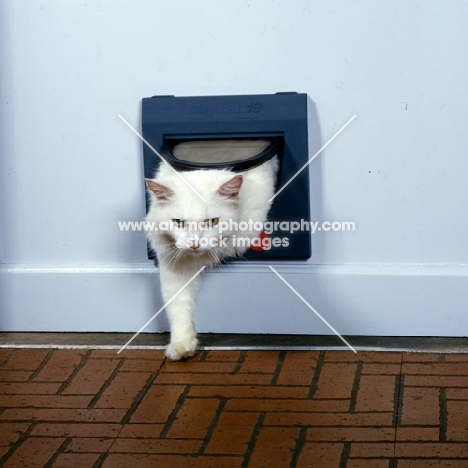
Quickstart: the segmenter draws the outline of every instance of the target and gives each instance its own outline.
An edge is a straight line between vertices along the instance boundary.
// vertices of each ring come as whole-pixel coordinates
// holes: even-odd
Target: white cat
[[[260,231],[254,229],[241,231],[234,229],[242,222],[265,222],[270,208],[269,200],[274,194],[278,168],[278,157],[273,158],[259,166],[241,173],[236,173],[225,170],[195,170],[180,173],[184,178],[206,201],[197,196],[190,187],[175,174],[173,169],[166,164],[161,164],[154,179],[146,179],[146,183],[151,195],[151,204],[146,220],[166,229],[148,232],[148,239],[157,256],[159,265],[162,296],[165,303],[173,298],[176,293],[204,266],[213,266],[225,258],[240,255],[249,247],[235,243],[239,237],[253,239],[258,238]],[[171,329],[171,339],[166,354],[171,360],[178,360],[193,355],[198,344],[193,318],[196,294],[200,284],[200,274],[166,307]],[[232,229],[219,231],[220,224],[224,226],[232,220]]]

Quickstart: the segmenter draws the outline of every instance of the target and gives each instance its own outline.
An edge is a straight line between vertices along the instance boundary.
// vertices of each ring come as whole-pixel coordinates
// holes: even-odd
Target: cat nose
[[[200,246],[199,242],[197,241],[199,240],[193,240],[190,244],[190,248],[194,250],[198,249]]]

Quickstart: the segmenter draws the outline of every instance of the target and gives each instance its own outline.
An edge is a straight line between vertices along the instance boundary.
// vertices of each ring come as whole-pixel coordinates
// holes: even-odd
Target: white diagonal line
[[[175,293],[172,298],[168,301],[148,320],[135,334],[117,353],[118,355],[122,351],[142,332],[159,314],[161,312],[189,285],[207,266],[203,266]]]
[[[269,266],[270,269],[289,287],[307,307],[313,311],[331,330],[351,349],[354,353],[358,353],[357,352],[354,347],[353,347],[345,340],[341,334],[337,332],[333,326],[329,324],[329,322],[325,319],[300,295],[298,291],[293,288],[272,266]]]
[[[167,162],[161,155],[138,131],[119,113],[118,116],[137,136],[161,159],[161,161],[170,167],[177,176],[197,195],[202,201],[207,202],[203,196],[201,196],[195,188],[178,172],[171,166]]]
[[[356,118],[356,115],[355,115],[349,119],[347,123],[346,123],[326,142],[309,160],[291,177],[287,183],[283,185],[281,189],[271,198],[267,201],[271,202],[298,176],[300,172],[308,166],[327,146]]]

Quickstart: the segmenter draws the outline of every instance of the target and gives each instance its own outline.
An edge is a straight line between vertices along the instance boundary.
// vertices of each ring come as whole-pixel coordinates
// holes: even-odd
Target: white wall
[[[313,258],[307,263],[277,265],[278,270],[343,334],[467,336],[468,268],[468,141],[465,130],[468,114],[468,0],[388,1],[198,1],[27,1],[4,0],[0,6],[0,329],[16,331],[136,331],[160,305],[157,270],[147,260],[144,234],[119,232],[116,221],[141,219],[145,214],[140,142],[117,117],[118,112],[139,127],[141,98],[157,94],[194,95],[307,92],[317,106],[321,136],[311,143],[313,152],[356,113],[357,118],[311,165],[313,220],[356,221],[355,233],[317,233],[313,239]],[[239,265],[209,273],[199,299],[198,330],[220,332],[331,333],[264,265]],[[168,325],[162,316],[147,330],[164,330]]]

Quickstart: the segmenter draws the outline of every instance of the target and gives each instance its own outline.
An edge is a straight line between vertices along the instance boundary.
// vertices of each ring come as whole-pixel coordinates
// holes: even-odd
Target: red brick
[[[249,468],[258,468],[268,466],[279,468],[285,467],[289,468],[293,452],[299,432],[299,428],[262,428],[256,442],[249,464]]]
[[[467,460],[431,460],[427,459],[419,460],[411,460],[400,459],[398,462],[398,468],[467,468]]]
[[[269,374],[238,374],[234,375],[228,374],[201,374],[179,373],[160,373],[154,382],[156,385],[165,384],[205,385],[270,385],[272,375]]]
[[[468,458],[468,447],[466,443],[422,443],[396,443],[395,453],[396,457],[413,458]]]
[[[351,449],[350,458],[389,458],[393,457],[394,453],[394,443],[362,443],[356,442],[351,445]]]
[[[307,397],[309,389],[305,387],[264,386],[245,386],[241,385],[225,386],[207,385],[205,386],[192,386],[189,393],[188,397],[213,397],[236,398],[251,398],[266,399],[271,398],[276,399],[287,398],[298,399]]]
[[[110,454],[103,463],[102,468],[186,468],[240,468],[242,464],[243,459],[240,457],[227,456],[229,457],[211,456],[204,456],[190,457],[178,455],[163,455],[141,454]]]
[[[124,438],[146,438],[144,439],[158,438],[164,428],[165,424],[126,424],[122,429],[118,436]]]
[[[370,468],[368,467],[377,468],[389,468],[390,464],[390,460],[378,459],[349,459],[346,464],[346,468]]]
[[[318,352],[287,351],[277,382],[277,385],[300,385],[309,386],[312,380],[315,370],[319,354]]]
[[[1,399],[1,406],[6,407],[23,408],[27,407],[34,408],[86,408],[89,404],[93,396],[57,395],[4,395]]]
[[[135,439],[117,438],[109,451],[115,453],[156,453],[179,454],[193,454],[198,452],[202,444],[202,440],[158,439]]]
[[[162,352],[127,350],[129,354],[104,351],[68,350],[48,352],[48,363],[42,368],[44,349],[40,359],[34,357],[37,372],[33,381],[0,383],[0,458],[29,429],[29,438],[19,444],[6,466],[47,466],[52,456],[56,468],[95,466],[104,453],[103,468],[143,467],[242,467],[250,460],[249,467],[290,466],[300,428],[305,427],[305,441],[300,441],[301,453],[297,453],[297,467],[339,467],[345,442],[351,443],[346,468],[389,468],[397,442],[398,468],[466,468],[468,461],[468,371],[467,355],[450,355],[428,354],[326,352],[316,392],[310,400],[308,396],[319,352],[286,352],[275,385],[271,385],[271,379],[278,367],[279,352],[256,352],[222,351],[198,353],[195,358],[181,363],[165,363]],[[393,428],[395,379],[401,368],[408,372],[405,376],[400,427]],[[21,368],[12,367],[5,372],[21,379],[29,378],[34,371],[25,360],[25,354],[14,352]],[[148,380],[157,373],[157,378],[143,396],[129,423],[123,424],[123,419]],[[444,414],[439,418],[439,398],[441,390],[446,397],[441,409],[447,406],[447,427],[439,427],[444,421]],[[61,385],[69,379],[76,366],[83,366],[63,394],[58,394]],[[353,388],[358,361],[362,363],[358,388]],[[240,373],[234,374],[240,358],[246,356]],[[120,362],[119,370],[112,379],[102,378],[103,370],[110,377]],[[82,393],[92,379],[102,382]],[[254,433],[261,412],[264,424]],[[93,409],[89,407],[99,393],[103,392]],[[350,414],[349,407],[354,396],[353,390],[358,392]],[[244,459],[249,444],[254,444],[252,452]],[[218,414],[221,397],[226,400]],[[84,352],[87,357],[86,365],[81,364]],[[77,394],[68,393],[75,385]],[[446,435],[447,444],[438,440]]]
[[[103,359],[88,360],[74,377],[71,383],[65,389],[62,393],[65,394],[93,394],[97,393],[112,374],[119,363],[119,360]]]
[[[132,405],[136,397],[144,387],[151,374],[147,373],[141,373],[133,372],[131,373],[123,372],[117,374],[108,387],[104,391],[99,399],[94,406],[94,408],[124,408],[129,409]]]
[[[447,399],[458,400],[468,400],[468,388],[447,388],[446,391],[446,397]]]
[[[90,357],[93,359],[138,359],[151,360],[164,361],[165,357],[165,351],[160,349],[133,349],[125,348],[122,352],[118,354],[119,349],[115,349],[105,350],[103,349],[93,350]],[[122,347],[123,345],[126,343],[122,343]]]
[[[423,427],[398,427],[396,434],[396,441],[407,441],[409,442],[414,441],[439,441],[439,427],[431,427],[427,428]]]
[[[114,442],[114,439],[95,438],[91,437],[86,437],[84,438],[73,438],[67,446],[66,448],[66,452],[72,452],[95,453],[103,453],[107,452]]]
[[[389,412],[393,411],[394,406],[395,376],[377,375],[361,375],[359,385],[355,409],[356,412],[370,412],[374,411],[379,412]]]
[[[14,349],[8,348],[0,348],[0,365],[6,360],[7,360],[10,355],[14,352]]]
[[[26,370],[35,371],[42,363],[48,354],[50,350],[40,349],[16,349],[11,359],[3,366],[3,370]]]
[[[56,394],[61,385],[60,383],[5,383],[0,385],[0,395],[12,394],[16,395],[41,394],[43,395],[48,394]]]
[[[468,362],[468,353],[449,353],[444,355],[445,361],[445,362],[449,363],[450,362]]]
[[[16,443],[23,434],[29,429],[30,425],[29,423],[0,423],[0,454],[1,452],[0,459],[9,449],[11,444]]]
[[[456,442],[466,442],[468,439],[468,403],[464,401],[447,401],[447,408],[448,415],[447,422],[447,440]]]
[[[30,377],[33,373],[33,371],[12,371],[0,370],[0,381],[3,382],[26,382]]]
[[[162,361],[156,360],[147,360],[131,359],[127,359],[120,368],[120,372],[147,372],[151,373],[158,372],[162,365]]]
[[[243,364],[240,371],[242,373],[261,373],[272,374],[275,372],[277,365],[279,353],[278,351],[249,351],[247,354]]]
[[[350,350],[348,351],[326,351],[325,356],[325,362],[341,362],[350,363],[354,362],[391,363],[401,363],[401,353],[395,352],[389,352],[361,351],[354,353]]]
[[[356,414],[340,413],[269,413],[265,416],[264,425],[283,426],[305,426],[324,427],[329,426],[346,427],[376,427],[391,426],[393,417],[392,413],[360,413]]]
[[[409,386],[418,387],[460,387],[464,388],[468,387],[468,376],[439,376],[435,375],[431,376],[407,375],[405,378],[405,385]]]
[[[187,358],[180,362],[180,364],[183,364],[187,362],[199,362],[203,361],[203,356],[205,355],[205,351],[201,350],[197,350],[194,355]]]
[[[47,465],[47,463],[59,448],[65,439],[57,438],[42,438],[28,437],[15,451],[9,459],[4,463],[3,468],[11,468],[15,467],[30,468],[36,468]]]
[[[30,424],[22,423],[0,423],[0,432],[1,440],[5,440],[6,437],[9,442],[14,442],[29,428]]]
[[[125,414],[125,410],[117,409],[98,409],[94,410],[84,409],[56,409],[18,408],[8,408],[0,416],[0,420],[32,421],[30,420],[49,421],[75,421],[80,422],[84,421],[103,422],[119,422]]]
[[[361,442],[369,442],[394,441],[394,429],[390,428],[372,427],[318,427],[307,429],[306,441],[323,441],[334,442],[338,441]]]
[[[320,443],[308,442],[303,447],[300,453],[296,467],[299,468],[339,467],[341,456],[343,449],[343,443]]]
[[[165,423],[173,411],[180,396],[186,388],[182,386],[162,386],[152,385],[146,393],[139,405],[134,412],[131,418],[131,423]]]
[[[391,375],[395,376],[401,374],[401,364],[383,364],[377,363],[379,364],[369,363],[363,363],[361,373],[363,375],[370,374],[387,375]]]
[[[433,363],[422,364],[416,363],[407,363],[402,365],[402,370],[403,374],[408,375],[427,375],[448,376],[452,375],[457,376],[464,376],[468,374],[468,363],[441,363],[437,364]]]
[[[80,363],[83,357],[86,353],[86,350],[56,350],[44,367],[34,379],[37,382],[41,381],[44,382],[64,382],[68,379],[75,369]]]
[[[236,454],[241,455],[245,453],[255,425],[258,418],[258,413],[238,413],[234,412],[230,413],[223,412],[221,415],[215,430],[212,435],[210,442],[205,450],[206,454]]]
[[[217,361],[224,362],[238,362],[241,356],[241,352],[232,350],[228,351],[219,351],[215,350],[213,351],[209,351],[206,357],[207,362]]]
[[[1,441],[0,442],[0,458],[1,458],[6,455],[9,451],[10,449],[10,445],[6,444]]]
[[[111,438],[117,436],[122,428],[122,425],[118,424],[92,423],[94,424],[84,423],[37,423],[31,432],[31,436],[62,437],[107,437]]]
[[[243,399],[232,399],[228,401],[225,407],[225,411],[237,411],[280,412],[331,412],[345,412],[349,407],[349,400],[304,400],[282,399],[261,399],[257,398],[247,399]]]
[[[184,362],[176,362],[166,361],[162,367],[161,372],[168,373],[178,373],[182,372],[187,373],[197,373],[214,374],[219,373],[221,374],[234,372],[237,364],[234,362],[223,363],[217,362],[192,362],[188,361]]]
[[[357,365],[355,364],[335,364],[329,363],[323,365],[320,374],[317,385],[317,389],[314,395],[314,398],[321,399],[335,399],[350,398]]]
[[[176,418],[166,436],[172,438],[201,439],[205,437],[208,428],[213,420],[215,414],[219,407],[219,401],[211,399],[186,399],[183,405],[178,412]]]
[[[405,387],[403,393],[403,403],[401,419],[401,425],[405,426],[416,425],[430,425],[439,426],[439,389],[435,388],[419,388]]]
[[[440,359],[441,354],[437,353],[429,353],[413,352],[409,352],[407,353],[403,353],[402,356],[402,361],[403,363],[408,362],[433,362],[437,363],[441,360]]]
[[[101,455],[102,454],[82,453],[61,453],[57,458],[54,464],[53,463],[53,468],[76,468],[93,467],[96,463]]]

